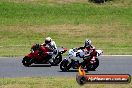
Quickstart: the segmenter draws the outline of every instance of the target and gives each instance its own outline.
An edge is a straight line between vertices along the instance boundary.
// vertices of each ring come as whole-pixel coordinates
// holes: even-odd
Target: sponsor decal
[[[81,84],[90,83],[130,83],[131,81],[131,76],[128,74],[86,74],[85,70],[80,67],[79,68],[79,72],[76,76],[76,79],[77,83]]]

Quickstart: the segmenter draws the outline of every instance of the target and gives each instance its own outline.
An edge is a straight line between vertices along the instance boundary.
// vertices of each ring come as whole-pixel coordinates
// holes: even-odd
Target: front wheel
[[[28,57],[24,57],[22,61],[23,65],[27,67],[31,66],[32,62],[33,59]]]
[[[68,71],[71,67],[68,60],[63,60],[60,65],[60,69],[63,71]]]
[[[99,65],[99,60],[100,59],[96,58],[95,63],[92,64],[88,64],[86,65],[87,71],[90,70],[95,70]]]

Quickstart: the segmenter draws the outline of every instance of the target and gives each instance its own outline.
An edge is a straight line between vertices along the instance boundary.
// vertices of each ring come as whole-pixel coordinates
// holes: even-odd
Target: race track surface
[[[22,57],[11,58],[5,57],[1,57],[0,60],[0,76],[1,78],[8,77],[28,77],[49,76],[76,76],[76,74],[78,71],[79,70],[70,69],[70,71],[68,72],[63,72],[60,70],[59,66],[53,66],[41,64],[37,65],[33,65],[32,67],[24,67],[21,62],[22,61]],[[97,71],[89,71],[88,75],[89,74],[128,74],[132,75],[132,56],[101,56],[100,58],[99,56],[100,63],[99,67],[95,70]]]

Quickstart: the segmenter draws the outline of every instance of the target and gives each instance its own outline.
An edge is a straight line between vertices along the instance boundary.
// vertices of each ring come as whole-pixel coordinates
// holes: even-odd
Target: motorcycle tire
[[[22,61],[23,65],[26,67],[27,67],[31,66],[32,62],[32,59],[27,57],[24,57]]]
[[[62,60],[62,55],[60,54],[61,55],[57,55],[53,61],[55,63],[52,65],[58,65]]]
[[[99,59],[97,57],[96,60],[94,64],[90,64],[86,65],[87,71],[91,70],[95,70],[99,65]]]
[[[69,61],[65,60],[63,60],[60,64],[60,69],[65,72],[66,71],[68,71],[71,67],[69,63]]]

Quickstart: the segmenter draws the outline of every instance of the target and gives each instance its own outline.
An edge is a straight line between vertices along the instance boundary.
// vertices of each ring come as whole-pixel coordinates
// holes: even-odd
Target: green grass
[[[100,5],[87,2],[87,0],[78,0],[78,3],[73,0],[68,0],[64,2],[63,0],[28,0],[20,1],[22,0],[1,0],[0,3],[0,56],[22,56],[28,53],[32,44],[38,43],[42,43],[45,37],[47,36],[51,36],[56,42],[59,47],[62,46],[69,48],[82,46],[83,45],[83,41],[87,38],[91,39],[93,41],[93,45],[99,48],[104,50],[104,54],[132,54],[132,40],[131,42],[132,35],[131,37],[132,32],[131,27],[132,29],[132,7],[131,0],[127,0],[123,1],[123,0],[118,1],[114,0],[113,2],[109,2]]]
[[[76,82],[76,78],[72,77],[67,77],[69,78],[65,77],[26,77],[24,78],[0,78],[0,88],[114,88],[112,87],[121,88],[131,88],[132,86],[132,82],[128,84],[86,84],[82,86],[80,85]]]
[[[104,24],[109,24],[113,22],[121,22],[122,24],[126,24],[126,21],[130,26],[131,21],[132,7],[130,6],[123,8],[125,7],[106,6],[108,5],[102,6],[104,5],[98,6],[98,5],[80,4],[65,4],[61,5],[52,4],[54,5],[46,4],[41,4],[43,5],[37,4],[21,3],[5,2],[1,2],[0,5],[0,24],[7,25],[18,25],[16,24],[25,25],[48,25],[67,24],[71,24],[75,25],[82,24],[99,24],[97,25]]]

